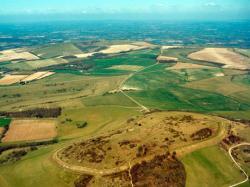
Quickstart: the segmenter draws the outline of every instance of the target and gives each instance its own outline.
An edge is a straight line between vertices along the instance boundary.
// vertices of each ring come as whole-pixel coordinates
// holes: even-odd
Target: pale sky
[[[162,19],[229,19],[227,20],[236,19],[250,19],[250,0],[0,0],[0,16],[16,16],[20,15],[33,17],[31,15],[39,16],[60,15],[72,17],[76,16],[84,18],[108,18],[106,19],[119,18],[124,19],[129,18]]]

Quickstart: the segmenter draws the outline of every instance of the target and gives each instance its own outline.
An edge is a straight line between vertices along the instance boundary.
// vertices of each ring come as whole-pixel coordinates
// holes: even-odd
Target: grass
[[[239,105],[239,103],[228,97],[219,94],[213,93],[197,90],[184,88],[176,86],[174,87],[169,87],[143,91],[129,92],[129,95],[144,105],[150,108],[162,109],[169,110],[184,110],[204,112],[213,111],[217,111],[222,110],[220,111],[242,110],[250,107],[247,105]]]
[[[34,61],[28,61],[25,63],[32,67],[32,69],[37,69],[43,67],[45,67],[58,64],[62,64],[67,63],[67,61],[63,59],[57,58],[53,59],[40,60]]]
[[[187,174],[187,180],[186,185],[187,187],[211,186],[218,186],[222,187],[231,185],[242,180],[244,178],[239,171],[234,165],[230,159],[226,152],[222,151],[218,146],[214,146],[202,149],[189,154],[182,158],[182,162],[184,163]]]
[[[16,85],[5,87],[0,87],[0,98],[1,111],[6,110],[17,110],[21,108],[26,108],[35,107],[39,104],[40,107],[45,106],[45,107],[52,106],[67,106],[84,97],[88,97],[92,96],[101,95],[111,90],[117,89],[120,83],[125,77],[121,76],[103,77],[93,77],[83,76],[68,74],[61,74],[59,73],[54,75],[38,81],[36,81],[26,85]],[[18,94],[18,97],[15,95]],[[78,103],[81,105],[81,102]]]
[[[235,48],[237,49],[233,49],[233,51],[248,57],[250,57],[250,49],[243,49]]]
[[[204,80],[200,80],[193,82],[188,83],[186,86],[186,87],[198,89],[203,90],[216,92],[225,95],[230,95],[236,93],[243,92],[248,90],[249,92],[250,87],[239,82],[232,81],[232,76],[227,76],[223,77],[217,77],[209,78]]]
[[[0,117],[0,127],[4,127],[9,125],[11,121],[11,118]]]
[[[247,111],[214,111],[213,113],[216,115],[218,115],[230,118],[239,119],[243,119],[250,120],[250,110],[245,110]]]
[[[51,159],[51,152],[55,149],[57,145],[45,147],[35,151],[31,152],[20,161],[13,164],[9,164],[0,166],[0,186],[3,187],[13,186],[20,187],[31,187],[35,186],[40,187],[46,186],[65,187],[73,186],[73,182],[76,177],[76,175],[63,170],[54,163]]]
[[[60,56],[67,56],[75,54],[79,54],[83,52],[82,51],[74,45],[70,43],[62,43],[60,44],[56,44],[43,47],[35,49],[31,52],[33,53],[39,56],[39,57],[49,59],[47,58],[52,58]]]
[[[107,94],[100,96],[93,97],[89,98],[83,99],[83,102],[85,106],[113,106],[130,107],[138,107],[137,105],[125,96],[124,95],[120,93],[115,93],[117,94]]]
[[[179,73],[172,71],[165,70],[166,66],[169,66],[169,64],[160,64],[141,72],[136,74],[127,81],[125,85],[129,87],[135,87],[141,89],[141,91],[128,92],[128,94],[140,102],[144,105],[150,108],[154,108],[172,110],[185,110],[205,112],[212,111],[227,111],[246,110],[250,107],[246,102],[242,102],[234,97],[227,96],[226,93],[228,93],[230,89],[234,90],[232,86],[234,83],[224,86],[224,84],[230,82],[230,77],[222,78],[225,81],[217,81],[221,79],[216,77],[212,79],[210,81],[209,77],[210,77],[218,72],[221,72],[221,69],[217,68],[209,70],[199,70],[191,72],[195,78],[196,81],[190,81],[188,77],[190,73],[185,72]],[[226,91],[220,92],[213,88],[218,88]],[[238,91],[240,86],[240,88],[244,89],[244,86],[240,85],[237,88]],[[207,84],[203,84],[203,82],[208,82]],[[189,86],[187,85],[193,85],[196,87]],[[212,80],[214,79],[214,83]],[[202,89],[204,86],[204,90]]]
[[[72,138],[81,137],[88,135],[95,135],[100,132],[110,131],[110,130],[118,128],[128,119],[132,116],[135,116],[140,114],[137,108],[128,108],[120,106],[92,106],[90,107],[85,107],[74,109],[65,109],[59,119],[58,132],[59,138],[64,139]],[[78,129],[75,124],[85,121],[88,123],[88,126],[83,129]]]
[[[55,65],[68,63],[67,62],[67,61],[63,59],[59,58],[55,58],[53,59],[47,59],[31,61],[22,62],[10,64],[6,65],[5,67],[12,70],[25,71],[27,71],[37,69],[44,67]]]
[[[61,72],[66,72],[75,74],[102,75],[108,76],[109,75],[118,75],[127,74],[131,73],[131,70],[123,69],[114,69],[111,67],[118,66],[140,66],[145,67],[156,63],[156,58],[158,54],[159,51],[154,49],[149,49],[145,50],[135,51],[131,52],[114,55],[110,55],[103,57],[94,57],[87,59],[78,61],[73,64],[67,64],[55,66],[53,66],[53,70]],[[89,68],[85,69],[81,66],[87,67],[86,66]],[[74,65],[73,69],[70,65]]]

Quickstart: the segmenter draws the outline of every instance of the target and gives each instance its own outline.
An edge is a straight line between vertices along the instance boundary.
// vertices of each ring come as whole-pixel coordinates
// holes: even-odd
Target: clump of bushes
[[[77,128],[85,128],[88,124],[85,120],[84,122],[78,123],[76,124]]]
[[[136,156],[139,157],[146,156],[146,155],[148,151],[148,147],[147,149],[146,145],[142,145],[138,147],[137,150]]]
[[[15,150],[11,152],[5,157],[0,159],[0,164],[3,164],[9,162],[14,162],[19,160],[24,156],[26,155],[28,151],[26,150]]]
[[[93,177],[94,176],[88,175],[82,175],[74,182],[74,186],[77,187],[86,187],[89,183]]]

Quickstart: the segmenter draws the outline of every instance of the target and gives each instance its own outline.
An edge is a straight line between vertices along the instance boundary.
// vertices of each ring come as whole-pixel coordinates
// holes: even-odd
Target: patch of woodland
[[[61,107],[56,107],[58,108],[38,108],[27,110],[15,112],[0,112],[0,116],[14,117],[19,118],[55,118],[61,115],[62,109]]]
[[[234,133],[230,133],[227,137],[222,140],[223,143],[227,145],[237,144],[241,142],[242,140],[242,138],[238,136],[233,134]]]
[[[1,158],[0,159],[0,164],[13,163],[19,160],[23,157],[29,152],[32,151],[37,150],[37,147],[33,147],[35,146],[23,149],[18,150],[14,150],[10,152],[6,155]]]
[[[192,139],[193,140],[203,140],[209,138],[211,135],[212,137],[212,130],[209,128],[205,128],[201,129],[194,133],[190,136]]]
[[[58,143],[58,141],[55,137],[55,139],[46,141],[37,142],[33,142],[19,143],[12,144],[6,145],[1,145],[0,148],[0,155],[5,151],[12,149],[20,148],[29,147],[32,149],[35,149],[35,147],[40,146],[50,145],[53,144]]]
[[[74,186],[77,187],[86,187],[92,179],[93,177],[94,176],[83,174],[85,175],[81,175],[78,179],[74,181]]]
[[[155,156],[152,160],[147,162],[145,161],[144,160],[141,164],[137,164],[132,167],[131,171],[132,181],[135,187],[157,187],[163,187],[167,186],[176,187],[185,187],[186,175],[185,169],[183,165],[180,161],[176,159],[176,155],[175,151],[172,155],[168,154]]]

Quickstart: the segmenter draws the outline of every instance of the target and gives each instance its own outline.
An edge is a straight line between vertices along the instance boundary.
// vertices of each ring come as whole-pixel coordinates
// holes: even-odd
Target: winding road
[[[234,158],[232,154],[233,149],[234,149],[241,146],[248,145],[250,146],[250,143],[242,143],[231,147],[228,151],[229,154],[232,160],[235,164],[242,172],[245,176],[246,178],[242,181],[235,184],[228,186],[230,187],[234,187],[244,183],[248,181],[249,179],[249,177],[246,171],[244,171],[244,170],[240,165]]]

